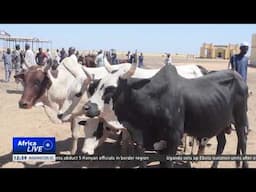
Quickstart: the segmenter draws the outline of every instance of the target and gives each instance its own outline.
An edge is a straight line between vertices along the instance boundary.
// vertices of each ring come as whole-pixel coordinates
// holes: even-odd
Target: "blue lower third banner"
[[[13,140],[13,161],[31,161],[29,160],[36,161],[55,161],[55,156],[56,158],[55,152],[56,148],[55,143],[55,138],[53,137],[14,137]]]

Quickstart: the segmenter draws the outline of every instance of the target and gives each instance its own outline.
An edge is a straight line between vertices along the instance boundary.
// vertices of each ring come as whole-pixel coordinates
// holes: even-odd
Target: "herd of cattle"
[[[55,123],[71,122],[72,142],[71,154],[76,154],[80,127],[84,125],[85,137],[82,152],[90,155],[94,154],[95,149],[103,143],[113,132],[120,133],[121,139],[125,140],[129,139],[129,142],[123,142],[123,145],[134,145],[141,155],[146,150],[154,150],[161,154],[168,155],[175,155],[185,133],[195,138],[199,141],[216,136],[218,144],[216,154],[221,156],[226,143],[225,133],[230,126],[234,125],[238,139],[236,155],[246,155],[246,149],[248,126],[247,110],[248,88],[238,73],[231,70],[213,71],[208,71],[202,67],[195,65],[188,65],[180,66],[166,65],[159,69],[147,69],[137,68],[136,64],[125,63],[111,66],[105,58],[105,67],[92,68],[80,65],[68,56],[59,65],[34,66],[19,74],[15,75],[15,79],[21,81],[24,87],[23,93],[19,102],[19,107],[23,109],[29,109],[41,103],[48,117]],[[159,163],[161,167],[173,167],[173,163],[164,161]],[[211,167],[216,168],[219,161],[214,161]],[[248,167],[248,163],[243,160],[242,167]],[[238,160],[235,165],[241,166]]]

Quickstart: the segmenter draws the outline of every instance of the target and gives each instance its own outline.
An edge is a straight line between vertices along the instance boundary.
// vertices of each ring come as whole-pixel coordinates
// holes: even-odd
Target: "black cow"
[[[163,140],[167,142],[166,148],[161,151],[163,154],[176,155],[177,148],[184,133],[200,139],[216,136],[218,142],[216,155],[222,155],[226,141],[225,134],[226,127],[233,123],[235,126],[238,139],[237,154],[246,154],[246,144],[247,138],[246,133],[248,125],[247,118],[247,107],[248,87],[239,74],[231,70],[227,70],[211,73],[203,77],[188,80],[178,75],[176,68],[172,65],[165,65],[153,78],[143,79],[129,78],[134,72],[136,68],[129,70],[125,75],[118,72],[111,74],[99,83],[99,87],[89,101],[84,107],[86,115],[90,117],[99,115],[103,110],[103,101],[110,103],[111,99],[113,103],[107,106],[113,106],[113,109],[119,121],[125,125],[138,145],[150,150],[155,143]],[[219,161],[214,161],[211,167],[217,167]],[[161,165],[168,166],[172,166],[172,163],[166,164],[161,161]],[[248,163],[243,160],[243,167],[248,167]]]

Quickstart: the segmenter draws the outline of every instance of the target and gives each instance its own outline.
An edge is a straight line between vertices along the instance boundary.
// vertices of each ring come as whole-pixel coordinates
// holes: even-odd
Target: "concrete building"
[[[251,49],[250,61],[250,65],[251,64],[256,66],[256,34],[253,34],[252,37],[250,49]]]
[[[215,45],[211,43],[207,44],[208,43],[205,43],[201,46],[200,51],[200,58],[209,58],[216,59],[214,58],[230,59],[230,57],[234,54],[239,52],[239,44],[235,44],[221,45]]]

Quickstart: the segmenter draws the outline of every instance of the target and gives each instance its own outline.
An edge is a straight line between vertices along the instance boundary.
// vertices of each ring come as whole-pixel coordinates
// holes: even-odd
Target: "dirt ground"
[[[12,137],[29,136],[52,136],[56,138],[56,149],[58,154],[65,154],[69,151],[71,144],[71,133],[69,123],[61,124],[53,124],[48,118],[41,107],[35,107],[29,110],[19,109],[18,102],[21,96],[21,87],[17,86],[12,78],[11,82],[7,83],[3,83],[4,76],[3,63],[0,61],[0,168],[35,168],[39,167],[44,168],[86,168],[109,167],[116,167],[116,162],[72,162],[68,161],[60,162],[48,162],[44,163],[34,162],[12,162]],[[252,130],[249,134],[247,146],[247,154],[256,154],[256,85],[256,68],[248,67],[248,84],[253,93],[250,97],[248,103],[249,109],[248,113],[250,126]],[[188,59],[184,58],[174,58],[173,61],[175,65],[191,64],[198,64],[210,70],[219,70],[227,68],[227,60]],[[235,154],[236,150],[237,138],[234,130],[231,135],[227,135],[227,143],[223,154]],[[145,56],[145,68],[157,68],[163,66],[162,62],[163,58],[160,56]],[[111,143],[106,143],[96,151],[99,154],[117,154],[120,150],[118,145]],[[205,153],[208,154],[214,154],[216,150],[216,140],[214,136],[209,142],[211,146],[207,147]],[[201,161],[203,162],[192,163],[192,167],[197,168],[209,168],[212,162],[208,161]],[[228,161],[222,161],[219,165],[220,168],[235,168],[235,163]],[[82,126],[80,130],[81,136],[79,143],[78,150],[81,150],[84,135]],[[250,161],[248,166],[251,168],[256,168],[256,162]]]

